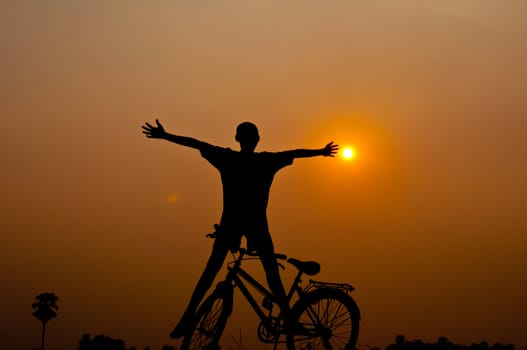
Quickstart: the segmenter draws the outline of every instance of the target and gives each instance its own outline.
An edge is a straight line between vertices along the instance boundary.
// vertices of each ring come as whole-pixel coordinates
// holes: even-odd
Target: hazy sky
[[[167,337],[182,312],[209,253],[212,242],[204,237],[221,214],[221,186],[218,174],[196,151],[142,136],[141,124],[159,117],[169,131],[236,149],[233,132],[238,123],[249,119],[260,127],[260,151],[321,147],[330,141],[355,147],[356,157],[351,161],[335,158],[300,159],[277,175],[271,194],[268,216],[277,252],[321,262],[320,280],[351,282],[357,289],[354,295],[364,315],[359,344],[384,347],[398,334],[432,343],[441,335],[460,345],[485,340],[526,346],[527,284],[527,95],[527,2],[522,0],[404,1],[276,1],[0,0],[0,115],[3,132],[0,138],[0,257],[2,313],[1,348],[17,350],[39,347],[40,324],[30,313],[36,294],[51,291],[59,296],[59,316],[48,324],[48,350],[74,349],[83,333],[107,335],[125,340],[128,346],[160,348],[162,344],[180,345]],[[256,319],[248,313],[244,300],[238,297],[226,341],[242,332],[246,348],[265,348],[255,342]]]

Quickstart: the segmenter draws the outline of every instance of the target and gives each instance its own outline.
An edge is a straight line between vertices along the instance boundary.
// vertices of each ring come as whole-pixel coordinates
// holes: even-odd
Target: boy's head
[[[259,134],[256,125],[250,122],[244,122],[239,124],[236,130],[235,140],[240,143],[240,148],[241,146],[242,151],[254,151],[259,140]]]

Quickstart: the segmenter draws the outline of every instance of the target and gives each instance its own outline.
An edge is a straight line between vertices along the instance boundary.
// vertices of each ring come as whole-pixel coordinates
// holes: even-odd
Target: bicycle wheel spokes
[[[308,349],[344,349],[352,330],[351,318],[342,303],[336,300],[329,298],[319,300],[313,305],[307,308],[300,318],[300,323],[309,330],[312,335],[309,340],[304,340]]]
[[[198,324],[197,328],[207,335],[214,335],[218,324],[219,317],[223,309],[223,299],[216,299],[208,315],[200,320],[200,324]]]
[[[190,340],[188,344],[188,349],[191,350],[215,349],[219,348],[216,343],[224,325],[224,314],[225,306],[224,299],[220,298],[215,298],[209,307],[205,307],[202,312],[198,315],[197,323]]]
[[[298,325],[301,329],[288,337],[289,349],[303,350],[308,349],[330,349],[334,350],[339,349],[353,349],[357,338],[359,317],[353,301],[346,295],[341,294],[328,291],[319,291],[308,298],[297,308],[296,312]]]

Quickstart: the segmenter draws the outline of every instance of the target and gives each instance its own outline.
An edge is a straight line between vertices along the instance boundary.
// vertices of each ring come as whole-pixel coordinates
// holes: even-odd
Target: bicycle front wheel
[[[354,350],[358,339],[360,316],[359,308],[353,299],[347,294],[338,290],[327,288],[321,288],[307,294],[295,304],[292,311],[293,319],[299,323],[295,326],[295,331],[287,335],[287,342],[288,350],[313,349]]]
[[[232,289],[230,292],[226,290],[228,288],[217,288],[203,303],[199,308],[196,314],[192,332],[189,332],[184,338],[182,343],[181,350],[215,350],[220,348],[218,344],[225,327],[227,320],[231,313],[232,309]]]

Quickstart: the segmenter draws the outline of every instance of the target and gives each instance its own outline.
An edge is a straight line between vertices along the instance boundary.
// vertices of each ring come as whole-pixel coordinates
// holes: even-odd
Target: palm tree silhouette
[[[58,297],[53,293],[42,293],[36,296],[36,301],[32,305],[33,309],[37,309],[33,313],[34,316],[41,321],[42,325],[42,329],[41,348],[40,350],[44,350],[44,343],[45,337],[46,323],[53,318],[57,316],[58,307],[56,303],[58,301]]]

